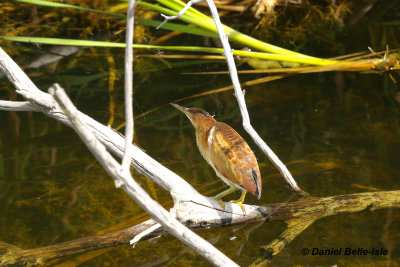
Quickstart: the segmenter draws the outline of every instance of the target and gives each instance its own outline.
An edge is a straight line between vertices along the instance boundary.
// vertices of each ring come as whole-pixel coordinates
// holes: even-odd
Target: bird
[[[235,203],[240,206],[244,214],[246,214],[245,208],[243,204],[247,191],[253,194],[259,200],[261,196],[262,186],[261,176],[256,158],[253,151],[241,136],[231,127],[225,123],[216,121],[210,114],[202,109],[194,107],[187,108],[174,103],[169,103],[174,107],[186,115],[195,129],[196,135],[196,142],[201,155],[214,170],[219,178],[229,186],[230,188],[218,194],[214,197],[221,205],[222,209],[225,207],[222,198],[238,189],[242,190],[241,196],[238,200],[230,201],[231,203]]]

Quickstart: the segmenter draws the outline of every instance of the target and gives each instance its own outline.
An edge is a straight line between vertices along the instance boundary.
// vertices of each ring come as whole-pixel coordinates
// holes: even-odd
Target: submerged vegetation
[[[238,53],[240,80],[246,84],[246,96],[257,130],[279,151],[290,170],[307,191],[317,196],[399,188],[398,170],[400,123],[398,108],[400,100],[398,89],[400,33],[398,5],[377,1],[368,12],[363,9],[368,1],[349,1],[321,2],[304,1],[285,1],[274,7],[263,6],[263,1],[229,1],[218,3],[224,24],[264,43],[286,48],[269,54],[246,51],[250,46],[238,40],[233,45]],[[1,224],[0,240],[24,248],[31,248],[122,228],[143,221],[147,215],[125,195],[114,189],[114,185],[69,130],[30,113],[0,112],[0,119],[5,125],[0,133],[0,202]],[[198,155],[189,125],[174,112],[165,108],[169,102],[190,99],[191,106],[205,106],[221,120],[230,121],[240,133],[240,121],[229,83],[220,73],[225,71],[218,42],[210,29],[186,24],[197,22],[189,19],[185,24],[175,21],[159,30],[154,29],[163,19],[158,11],[168,8],[175,11],[181,7],[180,1],[161,1],[157,3],[141,2],[136,11],[135,44],[141,45],[135,51],[135,85],[136,143],[168,167],[181,174],[202,194],[211,195],[223,188]],[[126,1],[67,1],[71,8],[44,6],[48,1],[9,1],[0,3],[1,26],[0,31],[0,45],[22,65],[30,76],[45,90],[55,81],[64,85],[81,110],[116,128],[121,126],[123,116],[121,95],[123,55]],[[398,261],[400,253],[398,244],[393,237],[399,234],[391,222],[398,221],[398,212],[390,210],[373,213],[333,218],[310,229],[278,258],[275,265],[286,265],[289,257],[292,263],[317,264],[336,264],[331,259],[305,258],[298,253],[304,245],[324,247],[358,245],[365,243],[384,246],[392,252],[389,261]],[[133,250],[129,247],[86,254],[79,258],[67,259],[62,263],[121,264],[144,264],[153,260],[178,265],[190,264],[200,259],[171,238],[154,241],[159,249],[154,253],[153,243],[144,243]],[[247,227],[203,231],[202,235],[225,251],[243,266],[253,261],[260,246],[275,237],[282,225],[270,224],[268,231]],[[261,159],[260,168],[268,190],[261,203],[274,203],[287,199],[288,191],[271,164]],[[171,203],[169,195],[144,177],[135,176],[152,196],[168,207]],[[64,38],[72,41],[68,45],[83,45],[68,55],[47,44],[53,42],[66,45]],[[15,94],[4,77],[0,82],[0,99],[16,99]],[[204,18],[208,10],[200,4],[190,14]],[[31,64],[48,55],[59,56],[49,64]],[[350,73],[315,74],[326,71],[355,71]],[[347,265],[359,263],[342,258],[338,261]],[[380,262],[375,258],[362,258],[360,262]],[[172,46],[187,53],[164,49]],[[193,53],[202,49],[213,55]],[[265,57],[248,59],[246,55]],[[362,226],[358,230],[349,221]],[[386,76],[365,75],[372,72]],[[92,42],[105,47],[91,46]],[[360,242],[348,240],[352,236]],[[250,203],[259,203],[249,198]]]

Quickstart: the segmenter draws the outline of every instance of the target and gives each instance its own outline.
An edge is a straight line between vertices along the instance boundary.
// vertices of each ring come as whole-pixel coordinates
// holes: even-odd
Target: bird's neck
[[[218,122],[212,118],[211,119],[203,120],[199,126],[197,127],[195,127],[197,136],[198,135],[201,135],[208,134],[208,133],[212,127],[214,127]]]
[[[196,132],[205,132],[209,131],[210,128],[214,126],[217,122],[212,116],[208,116],[206,117],[202,117],[197,119],[193,124],[196,130]]]
[[[196,128],[196,142],[199,149],[202,155],[211,166],[213,166],[212,162],[209,162],[210,156],[210,150],[209,145],[210,139],[210,135],[214,135],[213,134],[215,127],[218,122],[214,120],[213,121],[209,121],[209,124],[207,124],[207,127],[202,127]]]

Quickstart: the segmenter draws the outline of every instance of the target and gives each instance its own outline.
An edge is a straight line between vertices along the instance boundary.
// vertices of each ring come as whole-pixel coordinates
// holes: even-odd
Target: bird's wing
[[[261,193],[261,178],[257,162],[254,154],[248,145],[240,135],[233,129],[225,123],[218,122],[215,126],[216,127],[210,137],[209,142],[210,154],[213,159],[213,164],[216,170],[225,178],[247,190],[258,197]]]

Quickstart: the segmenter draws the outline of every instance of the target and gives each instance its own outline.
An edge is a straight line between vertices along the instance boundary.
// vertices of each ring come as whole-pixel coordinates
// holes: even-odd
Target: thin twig
[[[147,236],[162,228],[160,224],[158,223],[154,225],[145,230],[137,235],[132,239],[130,241],[130,246],[131,244],[133,248],[135,247],[137,242],[138,242],[146,236]]]
[[[134,22],[135,0],[128,0],[127,18],[126,27],[127,28],[126,33],[125,63],[125,82],[124,86],[125,118],[126,122],[125,131],[125,144],[124,155],[122,159],[121,167],[127,171],[129,171],[130,161],[131,163],[130,153],[129,149],[134,137],[134,130],[133,107],[133,50],[132,43],[133,45],[134,26]]]
[[[192,0],[188,2],[183,9],[180,10],[177,15],[173,16],[167,16],[163,14],[160,15],[164,17],[164,21],[155,29],[159,29],[161,28],[170,20],[174,20],[178,19],[190,8],[192,4],[198,3],[203,1],[205,0]]]

